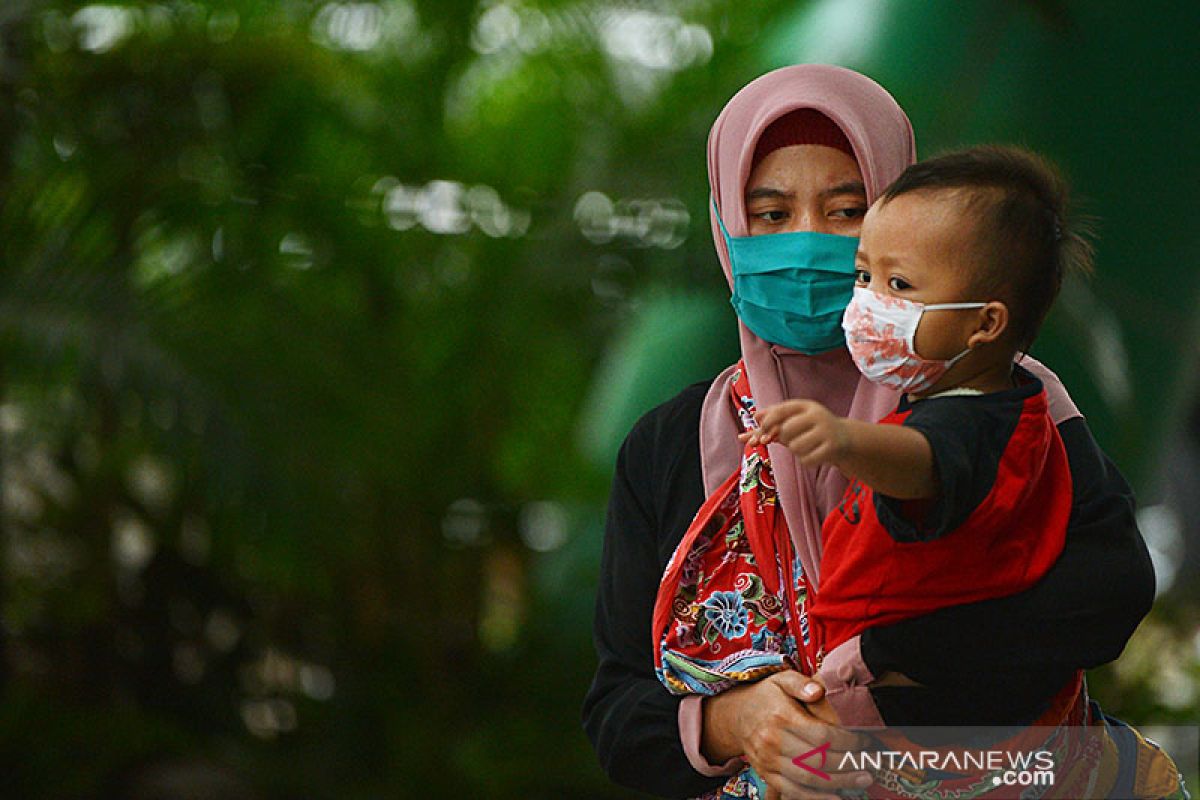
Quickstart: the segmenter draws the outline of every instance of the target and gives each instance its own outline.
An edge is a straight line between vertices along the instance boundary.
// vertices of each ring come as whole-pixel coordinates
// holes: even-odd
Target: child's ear
[[[968,348],[973,349],[982,345],[996,341],[1007,329],[1009,321],[1009,312],[1006,304],[1000,301],[991,301],[978,311],[978,328],[968,339],[967,344]]]

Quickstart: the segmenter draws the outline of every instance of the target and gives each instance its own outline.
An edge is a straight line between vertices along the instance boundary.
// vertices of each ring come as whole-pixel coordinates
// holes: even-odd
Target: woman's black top
[[[861,636],[862,657],[875,676],[896,669],[924,686],[917,688],[881,687],[870,690],[883,718],[914,724],[1010,724],[1032,721],[1075,669],[1096,667],[1116,658],[1154,600],[1154,576],[1148,553],[1135,524],[1132,490],[1092,437],[1083,419],[1075,418],[1058,425],[1072,471],[1074,501],[1065,547],[1057,563],[1037,585],[1020,594],[946,609],[895,624],[866,630]],[[608,510],[594,621],[594,637],[599,665],[583,706],[583,722],[604,770],[617,783],[663,797],[692,797],[720,786],[726,779],[704,777],[693,769],[682,750],[677,715],[682,697],[670,694],[654,675],[650,631],[653,605],[665,565],[704,499],[699,454],[699,417],[709,383],[697,383],[643,416],[628,435],[618,456]],[[955,717],[970,708],[970,720]]]

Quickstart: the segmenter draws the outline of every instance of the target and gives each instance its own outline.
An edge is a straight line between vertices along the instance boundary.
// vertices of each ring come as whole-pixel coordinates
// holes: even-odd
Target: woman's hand
[[[751,684],[734,688],[705,700],[702,750],[711,761],[719,762],[741,754],[769,786],[767,800],[815,800],[819,798],[836,798],[835,789],[861,789],[871,782],[870,774],[862,771],[840,772],[836,769],[845,751],[860,749],[860,737],[837,726],[837,716],[824,698],[824,688],[817,681],[789,669]],[[803,759],[802,763],[829,775],[828,780],[792,760],[827,745],[827,749]]]

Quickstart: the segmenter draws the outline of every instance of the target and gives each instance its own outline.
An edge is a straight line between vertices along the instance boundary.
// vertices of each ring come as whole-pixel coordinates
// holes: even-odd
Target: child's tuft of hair
[[[1011,341],[1016,350],[1027,351],[1032,344],[1067,275],[1088,276],[1093,272],[1093,221],[1072,213],[1069,186],[1056,166],[1044,157],[1016,146],[983,145],[946,153],[910,166],[881,194],[882,203],[906,194],[951,192],[961,196],[962,209],[975,218],[978,244],[974,288],[1003,300],[1009,304]]]

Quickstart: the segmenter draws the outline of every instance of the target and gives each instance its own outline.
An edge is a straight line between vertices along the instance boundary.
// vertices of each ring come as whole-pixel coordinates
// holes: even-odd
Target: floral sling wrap
[[[656,672],[667,688],[676,693],[716,694],[734,684],[757,679],[783,669],[798,668],[810,675],[816,669],[806,656],[807,636],[804,613],[808,589],[801,566],[793,551],[787,524],[778,500],[765,446],[746,447],[740,467],[704,502],[667,565],[654,610]],[[730,386],[743,430],[754,429],[754,403],[742,365],[731,377]]]
[[[779,503],[766,446],[745,446],[740,465],[703,503],[666,566],[654,607],[652,632],[655,674],[671,693],[709,695],[790,668],[813,676],[825,654],[812,651],[806,615],[810,591]],[[1176,767],[1161,749],[1125,726],[1104,716],[1088,696],[1081,671],[1055,696],[1046,712],[1029,728],[992,746],[1013,751],[1040,747],[1055,755],[1057,786],[1016,788],[998,783],[996,771],[976,770],[953,771],[903,768],[875,770],[876,783],[857,793],[843,792],[843,796],[865,798],[927,798],[931,800],[970,800],[977,797],[1105,797],[1115,788],[1131,798],[1188,798]],[[766,785],[749,765],[701,800],[753,800],[766,797]],[[729,379],[730,398],[743,431],[753,430],[755,405],[742,362]],[[893,751],[922,751],[894,728],[872,732],[877,745]]]

